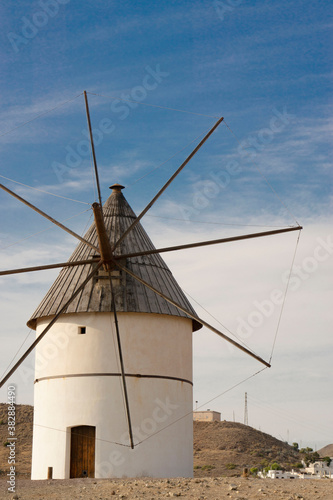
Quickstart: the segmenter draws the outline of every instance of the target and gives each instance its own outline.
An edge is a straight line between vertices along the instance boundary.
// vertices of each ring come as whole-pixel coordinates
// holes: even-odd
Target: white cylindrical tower
[[[162,477],[193,476],[192,351],[192,332],[200,325],[124,272],[113,270],[111,276],[117,315],[125,376],[122,376],[117,340],[109,274],[102,270],[91,280],[36,347],[36,359],[32,475],[32,479],[46,479],[49,466],[53,468],[53,478],[87,477]],[[116,255],[123,255],[122,264],[190,312],[194,311],[159,254],[131,257],[130,255],[155,248],[139,223],[116,250]],[[78,267],[64,268],[27,325],[36,329],[37,337],[89,274],[94,264],[86,264]],[[112,246],[136,218],[121,192],[121,186],[115,185],[103,209],[108,236]],[[69,260],[86,260],[94,256],[90,248],[81,242]],[[92,243],[97,243],[96,229],[93,225],[84,237]],[[129,426],[132,430],[134,449],[130,447]],[[128,397],[128,413],[125,402],[124,378]]]

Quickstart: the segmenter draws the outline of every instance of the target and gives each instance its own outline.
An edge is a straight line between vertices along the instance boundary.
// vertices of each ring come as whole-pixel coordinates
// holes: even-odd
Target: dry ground
[[[22,479],[18,481],[15,494],[8,494],[6,490],[6,479],[0,479],[0,499],[49,500],[72,500],[85,499],[89,500],[134,499],[159,500],[172,497],[195,500],[284,500],[333,500],[333,480],[263,480],[251,478],[195,478],[193,479],[131,479],[125,480],[97,479],[83,479],[40,481],[33,481]]]

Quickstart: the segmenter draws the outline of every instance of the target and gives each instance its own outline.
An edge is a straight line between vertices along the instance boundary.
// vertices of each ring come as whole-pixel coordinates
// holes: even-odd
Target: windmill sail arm
[[[102,265],[102,262],[99,262],[96,267],[87,277],[84,281],[60,310],[53,318],[47,326],[33,343],[21,357],[13,367],[1,381],[0,384],[0,389],[22,363],[26,358],[33,350],[59,318],[61,314],[65,312],[67,308],[76,297],[83,289],[93,276],[97,273],[99,269]]]
[[[168,302],[176,307],[181,311],[188,315],[189,317],[205,326],[212,331],[217,334],[236,347],[252,357],[267,367],[271,367],[271,365],[260,357],[251,351],[224,334],[214,327],[205,321],[189,311],[170,298],[165,295],[161,292],[148,283],[132,272],[118,263],[117,262],[117,266],[122,270],[128,274],[148,288],[158,295],[164,298]]]
[[[101,259],[105,268],[107,271],[113,260],[113,257],[110,242],[107,233],[104,221],[102,208],[99,203],[93,203],[92,207],[93,211],[96,229],[99,244]]]
[[[125,404],[126,413],[129,432],[129,436],[131,449],[134,449],[134,443],[132,425],[130,410],[128,394],[127,387],[124,364],[122,352],[122,348],[118,321],[117,314],[115,298],[113,287],[112,278],[109,270],[109,276],[111,295],[116,333],[118,352],[119,360],[120,364]]]
[[[0,271],[0,276],[2,276],[22,273],[53,269],[67,267],[72,267],[82,265],[95,263],[100,261],[99,256],[98,258],[88,259],[90,260],[75,261],[59,263],[46,265],[29,267],[25,268],[21,268],[3,271]]]
[[[87,95],[86,91],[83,91],[84,95],[86,110],[87,120],[90,137],[91,146],[93,159],[95,175],[99,201],[100,206],[102,207],[102,202],[100,186],[99,177],[96,158],[95,149],[92,130],[91,123],[90,114]]]
[[[178,175],[181,171],[197,152],[219,125],[224,120],[222,116],[209,131],[205,136],[190,154],[176,171],[169,179],[151,201],[144,209],[135,220],[122,235],[119,239],[115,244],[112,250],[114,251],[124,239],[127,235],[137,225],[141,219],[157,200],[161,195]]]
[[[12,191],[8,188],[1,184],[0,183],[0,188],[2,189],[23,203],[53,223],[82,242],[94,249],[99,254],[99,249],[94,245],[79,235],[62,224],[29,202]]]
[[[158,249],[154,249],[117,256],[116,255],[114,260],[134,257],[154,254],[193,248],[236,241],[267,236],[293,231],[297,231],[302,229],[301,225],[296,227],[286,228],[282,229],[250,234],[232,237],[213,240],[209,240],[205,241],[188,244],[181,245],[170,247],[166,247]]]

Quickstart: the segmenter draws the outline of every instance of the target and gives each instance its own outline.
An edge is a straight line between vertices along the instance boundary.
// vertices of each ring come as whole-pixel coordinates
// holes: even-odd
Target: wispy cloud
[[[52,96],[46,96],[40,97],[33,102],[17,104],[6,107],[2,106],[0,125],[0,143],[4,144],[8,143],[27,142],[33,138],[35,142],[50,142],[50,136],[45,129],[43,123],[43,119],[53,117],[70,115],[76,112],[75,107],[71,105],[76,99],[74,98],[83,92],[77,91],[65,98],[63,94],[56,93]]]

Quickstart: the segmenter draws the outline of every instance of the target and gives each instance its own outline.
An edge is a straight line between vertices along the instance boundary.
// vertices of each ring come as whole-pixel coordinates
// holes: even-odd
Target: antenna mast
[[[244,416],[244,424],[247,425],[248,425],[248,414],[247,397],[247,392],[245,392],[245,399]]]

